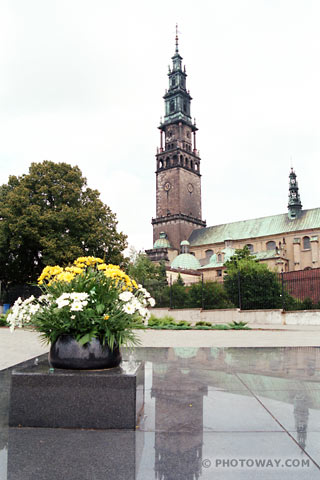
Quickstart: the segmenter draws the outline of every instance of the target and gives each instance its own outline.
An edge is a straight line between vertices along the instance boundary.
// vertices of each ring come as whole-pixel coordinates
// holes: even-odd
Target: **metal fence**
[[[245,280],[239,273],[237,288],[229,297],[230,307],[236,307],[243,310],[266,309],[272,309],[279,308],[285,310],[311,309],[320,308],[320,268],[317,269],[280,273],[276,275],[277,280],[271,288],[263,284],[256,284],[250,289],[246,288]],[[188,292],[191,286],[181,286],[180,290],[174,287],[173,283],[167,284],[160,284],[156,282],[144,281],[144,285],[156,299],[158,307],[183,308],[200,308],[204,309],[225,308],[229,306],[221,306],[221,302],[208,297],[208,295],[205,291],[205,283],[203,279],[199,283],[201,290],[195,303],[191,305],[188,296]]]

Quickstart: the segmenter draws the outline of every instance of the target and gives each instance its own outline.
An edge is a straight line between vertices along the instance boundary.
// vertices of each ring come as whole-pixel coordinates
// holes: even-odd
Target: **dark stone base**
[[[44,360],[38,365],[17,368],[12,372],[11,393],[9,415],[9,426],[61,428],[114,429],[135,429],[143,410],[144,398],[144,365],[138,362],[133,365],[128,362],[124,362],[118,367],[107,370],[70,370],[50,369],[48,361]]]

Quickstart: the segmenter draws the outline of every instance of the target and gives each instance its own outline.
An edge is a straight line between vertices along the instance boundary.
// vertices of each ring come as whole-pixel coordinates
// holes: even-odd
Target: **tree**
[[[167,283],[165,263],[161,263],[158,265],[152,262],[146,254],[142,252],[137,253],[133,250],[131,253],[131,261],[128,268],[129,275],[145,287],[156,300],[156,306],[164,306],[168,304],[169,300],[169,295],[167,289]]]
[[[73,167],[68,164],[45,161],[41,163],[32,163],[28,173],[18,177],[10,175],[8,183],[0,186],[0,279],[6,284],[21,284],[35,281],[45,265],[57,265],[64,266],[79,256],[87,255],[103,257],[109,263],[121,264],[124,260],[122,252],[127,246],[125,234],[117,232],[116,215],[100,200],[98,191],[88,188],[86,180],[77,166]]]
[[[270,308],[282,308],[281,293],[281,287],[275,272],[273,272],[264,264],[259,263],[250,256],[243,249],[239,251],[225,264],[227,268],[224,284],[230,299],[235,305],[239,306],[239,289],[241,298],[241,309]]]
[[[229,260],[225,262],[224,266],[228,268],[229,267],[233,266],[237,267],[239,262],[242,260],[251,260],[255,262],[258,262],[255,258],[255,256],[251,255],[251,253],[247,245],[241,249],[237,249],[235,250],[235,254],[231,256]]]
[[[205,282],[202,286],[202,281],[197,283],[193,283],[188,289],[187,306],[190,308],[202,308],[202,304],[205,309],[216,309],[233,308],[234,306],[229,299],[226,291],[223,284],[216,282]]]

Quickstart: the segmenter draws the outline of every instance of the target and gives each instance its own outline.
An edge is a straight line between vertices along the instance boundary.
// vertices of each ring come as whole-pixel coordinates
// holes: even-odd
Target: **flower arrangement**
[[[46,341],[53,343],[63,334],[71,335],[83,346],[92,339],[97,337],[103,346],[107,343],[111,350],[116,345],[133,345],[138,343],[133,331],[136,325],[148,319],[150,315],[148,310],[148,306],[154,306],[155,302],[148,292],[122,271],[119,266],[104,263],[103,259],[92,257],[78,257],[71,266],[64,268],[57,266],[46,266],[37,280],[43,294],[38,298],[32,296],[23,301],[19,298],[12,307],[12,311],[8,316],[8,322],[12,331],[17,327],[31,327],[40,332]]]

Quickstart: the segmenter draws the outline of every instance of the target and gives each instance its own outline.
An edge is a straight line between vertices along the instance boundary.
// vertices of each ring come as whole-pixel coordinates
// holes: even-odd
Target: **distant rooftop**
[[[298,217],[294,219],[289,219],[287,213],[253,219],[218,225],[194,230],[189,238],[190,245],[195,246],[219,243],[223,243],[227,239],[232,239],[237,240],[283,234],[302,230],[320,228],[320,208],[305,210],[301,210]]]

